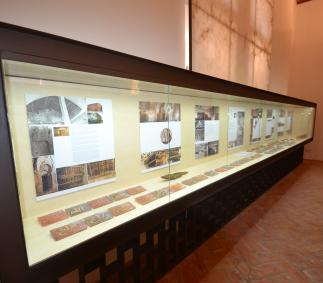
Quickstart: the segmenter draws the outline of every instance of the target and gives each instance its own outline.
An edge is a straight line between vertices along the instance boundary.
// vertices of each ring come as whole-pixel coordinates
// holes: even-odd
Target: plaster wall
[[[67,1],[59,0],[30,0],[26,1],[16,0],[0,0],[0,21],[34,29],[92,44],[179,67],[185,68],[184,40],[185,8],[186,0],[165,0],[161,1],[141,0],[95,0],[91,1],[81,0],[71,0]]]

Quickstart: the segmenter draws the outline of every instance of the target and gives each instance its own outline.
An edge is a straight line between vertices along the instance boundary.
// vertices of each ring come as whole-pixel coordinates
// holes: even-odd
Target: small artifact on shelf
[[[209,177],[212,177],[218,174],[216,171],[212,170],[208,171],[203,173],[203,174]]]
[[[114,217],[112,215],[109,211],[102,211],[104,212],[97,213],[88,217],[87,217],[83,219],[87,226],[92,227],[99,224],[104,222]]]
[[[196,175],[198,176],[194,176],[192,179],[197,183],[205,180],[209,178],[208,177],[204,175]]]
[[[92,209],[95,209],[111,203],[111,201],[107,196],[103,196],[105,197],[101,197],[90,201],[88,201],[88,203]]]
[[[108,196],[108,197],[112,202],[121,200],[129,197],[130,195],[125,191],[119,191],[121,192],[114,193]]]
[[[135,206],[130,203],[131,202],[127,202],[122,204],[109,208],[109,213],[110,211],[113,216],[118,216],[128,212],[136,208],[135,207]]]
[[[166,180],[174,180],[179,178],[188,173],[189,172],[184,171],[182,172],[177,172],[161,176],[161,178],[165,179]]]
[[[259,158],[263,156],[263,155],[264,154],[258,153],[254,155],[253,158],[254,159],[255,159]]]
[[[236,166],[239,166],[245,164],[247,161],[248,163],[248,161],[244,159],[239,159],[241,160],[238,160],[232,163],[236,164]]]
[[[276,153],[281,149],[277,148],[272,148],[274,149],[270,149],[264,152],[264,153],[268,154],[272,154]]]
[[[141,186],[137,186],[135,187],[129,188],[125,191],[130,195],[135,195],[143,192],[147,190],[143,187]]]
[[[87,226],[82,219],[78,221],[74,222],[54,229],[50,231],[51,234],[53,238],[57,241],[58,241],[65,238],[70,236],[87,229]]]
[[[235,161],[229,164],[229,165],[234,167],[239,166],[244,163],[241,162],[243,161],[238,160],[236,161]]]
[[[224,166],[217,168],[214,170],[219,173],[222,173],[228,171],[229,169]]]
[[[66,219],[70,217],[69,216],[65,211],[61,210],[55,212],[39,217],[38,216],[38,220],[41,225],[42,226],[44,227],[49,225]]]
[[[169,195],[169,188],[167,187],[165,188],[164,188],[154,191],[153,193],[157,198],[161,198],[166,196]]]
[[[297,136],[296,139],[303,139],[307,138],[307,134],[304,134]]]
[[[187,186],[190,186],[196,184],[197,182],[192,178],[188,178],[190,179],[185,179],[187,180],[182,181],[182,185],[183,184]]]
[[[92,209],[91,208],[89,204],[88,203],[85,203],[78,205],[65,209],[66,213],[67,213],[71,216],[75,216],[88,211]]]
[[[135,201],[140,204],[143,205],[144,205],[151,202],[155,200],[157,200],[157,196],[152,193],[147,193],[149,194],[146,194],[142,196],[135,198]]]
[[[170,184],[169,191],[170,189],[170,193],[174,193],[185,188],[186,186],[180,183],[176,183],[171,185]]]
[[[232,169],[235,167],[230,165],[229,165],[225,165],[222,167],[228,170]]]

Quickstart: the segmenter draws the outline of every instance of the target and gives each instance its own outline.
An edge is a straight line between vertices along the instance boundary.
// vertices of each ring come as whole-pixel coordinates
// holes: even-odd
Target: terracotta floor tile
[[[230,277],[230,271],[222,269],[215,268],[208,274],[207,275],[201,282],[206,283],[222,282],[225,283],[232,283]],[[197,282],[199,282],[198,280]]]
[[[303,283],[305,282],[296,281],[288,274],[286,273],[282,273],[284,274],[277,274],[264,278],[263,278],[259,280],[254,280],[248,282],[257,283]]]
[[[199,283],[316,283],[323,283],[323,180],[322,176],[323,168],[323,162],[306,161],[264,194],[215,234],[159,281],[161,283],[186,283],[190,282]]]

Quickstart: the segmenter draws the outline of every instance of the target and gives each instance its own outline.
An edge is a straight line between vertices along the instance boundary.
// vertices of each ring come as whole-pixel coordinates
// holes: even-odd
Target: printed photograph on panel
[[[87,165],[88,179],[89,183],[112,178],[116,176],[115,167],[115,162],[114,158],[109,160],[105,160],[96,162],[88,163]]]
[[[197,159],[208,156],[208,150],[207,143],[201,143],[199,144],[195,144],[195,158]]]
[[[207,143],[208,151],[208,156],[217,154],[218,152],[218,148],[219,142],[217,141],[213,141],[215,142],[209,142]]]
[[[205,121],[203,120],[195,120],[195,140],[198,141],[204,141],[205,137]]]
[[[139,102],[140,119],[140,123],[149,122],[166,122],[167,120],[167,104],[165,103],[151,102]]]
[[[156,167],[161,166],[168,164],[168,149],[164,150],[162,150],[145,153],[141,154],[141,160],[143,164],[145,169],[148,169]]]
[[[175,147],[177,148],[174,148],[163,150],[146,153],[141,154],[141,160],[143,165],[145,169],[149,169],[161,166],[164,166],[168,164],[168,163],[172,163],[179,162],[181,158],[181,151],[180,153],[181,148],[179,147]]]
[[[35,172],[35,178],[37,190],[37,196],[48,195],[44,197],[37,198],[41,200],[67,193],[68,189],[73,189],[70,192],[95,186],[96,181],[101,182],[115,176],[114,151],[113,128],[112,103],[111,99],[102,99],[74,96],[47,96],[43,94],[26,94],[25,99],[31,148],[32,160]],[[49,157],[48,161],[44,166],[44,170],[37,169],[38,157]],[[51,174],[45,174],[45,169],[52,172]],[[88,178],[88,170],[90,173],[90,185]],[[51,186],[51,180],[54,180]]]
[[[88,183],[86,167],[85,163],[80,165],[70,166],[69,167],[57,168],[57,176],[58,190],[60,191],[70,189],[76,187],[82,186]]]
[[[103,107],[101,103],[93,103],[87,105],[87,113],[88,123],[91,124],[99,124],[103,123]]]
[[[164,167],[171,163],[180,162],[181,154],[180,156],[181,136],[181,123],[180,104],[174,103],[152,102],[141,102],[139,104],[140,128],[140,140],[142,171],[145,172],[157,169],[160,167]]]
[[[287,133],[290,134],[292,133],[293,127],[292,128],[293,124],[293,111],[288,111],[287,118]]]
[[[181,157],[181,147],[174,147],[176,148],[171,148],[169,151],[169,163],[175,163],[180,161]]]
[[[243,108],[233,107],[229,107],[229,111],[228,132],[228,148],[232,148],[237,147],[243,145],[244,131],[244,122],[245,112]]]
[[[212,106],[208,106],[196,105],[195,108],[196,114],[195,119],[198,120],[219,120],[219,116],[218,109],[220,108]]]
[[[238,119],[238,127],[237,136],[236,145],[239,146],[243,145],[244,129],[244,119],[245,113],[240,111],[237,113]]]
[[[277,132],[278,136],[282,136],[284,135],[286,119],[286,113],[284,109],[280,109],[279,113],[278,128]]]
[[[181,117],[180,116],[180,104],[172,103],[149,102],[139,102],[140,119],[140,123],[149,122],[159,122],[176,121],[180,121]]]
[[[53,127],[54,132],[54,136],[57,137],[68,136],[70,135],[69,131],[69,127]]]
[[[27,116],[29,124],[64,124],[64,121],[62,109],[60,97],[56,96],[50,96],[42,97],[30,95],[26,96],[27,102]]]
[[[56,171],[53,156],[43,156],[39,157],[33,158],[33,165],[35,185],[36,192],[36,196],[40,196],[56,192],[58,191]]]
[[[87,115],[86,102],[86,98],[84,97],[65,97],[64,100],[62,96],[62,98],[64,101],[67,112],[71,124],[87,124],[88,122]]]
[[[53,141],[52,128],[47,126],[30,126],[29,129],[30,140],[31,146],[32,157],[44,156],[48,155],[52,155],[54,154]]]
[[[251,129],[250,134],[250,142],[252,143],[257,142],[261,140],[261,135],[262,117],[262,109],[260,108],[255,108],[251,110],[251,117],[250,124]]]
[[[84,97],[74,97],[52,96],[28,95],[26,96],[27,108],[27,115],[29,124],[62,124],[66,123],[79,124],[87,124],[87,115],[85,99]]]
[[[266,116],[266,127],[265,138],[268,139],[272,137],[275,131],[276,120],[275,113],[274,109],[267,109]]]
[[[166,107],[167,107],[167,109],[166,114],[167,112],[168,121],[179,121],[181,120],[180,109],[180,104],[176,103],[168,103]]]

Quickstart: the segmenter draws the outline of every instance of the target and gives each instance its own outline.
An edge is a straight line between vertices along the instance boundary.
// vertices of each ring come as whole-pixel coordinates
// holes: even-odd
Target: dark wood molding
[[[311,1],[312,0],[296,0],[296,3],[299,4],[300,4]]]
[[[226,94],[289,104],[293,104],[305,106],[316,107],[315,103],[255,88],[183,69],[130,55],[61,37],[33,30],[11,25],[0,23],[0,48],[3,58],[70,69],[87,72],[92,72],[105,75],[109,75],[132,79],[171,85]]]
[[[13,161],[13,157],[7,115],[4,87],[2,76],[3,72],[1,64],[0,66],[0,150],[1,154],[0,163],[0,178],[1,182],[0,191],[0,223],[1,227],[0,238],[0,279],[4,282],[24,282],[28,277],[28,265],[24,237],[19,199],[17,187],[15,169]]]
[[[193,63],[192,50],[193,46],[192,41],[192,35],[193,29],[192,31],[193,26],[193,22],[192,7],[192,0],[188,0],[189,10],[189,43],[189,70],[192,71],[193,69]]]

